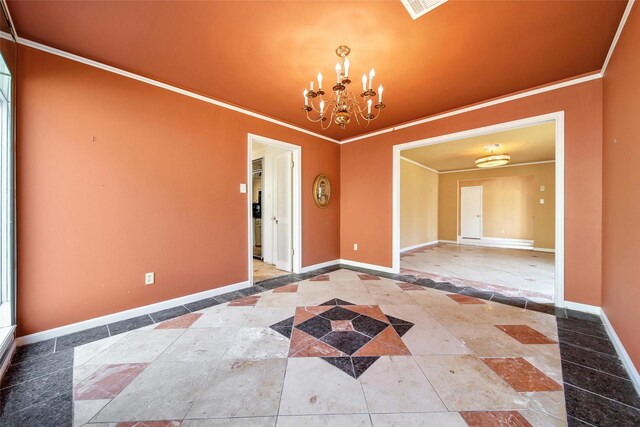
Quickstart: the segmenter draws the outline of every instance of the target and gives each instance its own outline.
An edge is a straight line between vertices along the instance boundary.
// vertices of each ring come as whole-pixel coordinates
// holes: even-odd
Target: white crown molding
[[[565,81],[514,94],[462,108],[399,125],[355,137],[342,140],[338,143],[344,144],[384,134],[438,120],[497,105],[515,100],[540,94],[591,81],[602,78],[602,74],[598,72],[592,74]]]
[[[1,0],[2,6],[6,14],[11,28],[11,32],[12,38],[8,40],[10,40],[14,43],[18,38],[17,31],[13,22],[13,20],[8,6],[6,2],[6,0]]]
[[[251,286],[249,280],[237,283],[228,285],[193,294],[183,296],[160,302],[94,318],[23,336],[16,338],[17,345],[20,346],[62,336],[95,327],[107,325],[114,322],[125,320],[142,315],[149,314],[162,310],[201,300],[225,293],[243,289]]]
[[[600,73],[604,76],[609,63],[611,59],[618,41],[620,37],[629,15],[634,4],[635,0],[629,0],[626,7],[611,45],[604,62],[602,67]]]
[[[18,43],[25,46],[61,57],[119,75],[186,96],[214,105],[240,113],[287,128],[335,143],[339,143],[339,141],[328,137],[270,117],[227,103],[180,88],[155,80],[89,59],[58,49],[36,42],[18,36]]]
[[[400,156],[400,159],[408,162],[428,170],[437,174],[441,173],[441,172],[431,168],[427,166],[415,161],[410,159],[403,156]]]

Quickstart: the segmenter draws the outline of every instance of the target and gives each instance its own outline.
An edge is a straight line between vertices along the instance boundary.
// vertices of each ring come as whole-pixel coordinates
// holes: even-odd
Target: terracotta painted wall
[[[565,296],[566,300],[601,306],[602,158],[602,80],[594,80],[589,82],[497,105],[346,144],[341,145],[341,258],[388,267],[392,264],[392,145],[563,110],[565,114],[565,156],[566,160],[565,181],[565,244],[566,248],[565,269]],[[359,243],[359,251],[353,251],[353,243]]]
[[[637,3],[632,9],[604,77],[604,111],[603,218],[603,308],[636,367],[640,369],[640,282],[640,265],[638,261],[640,253],[640,193],[638,186],[640,178],[640,8]]]
[[[401,191],[400,198],[400,224],[401,230],[400,247],[404,248],[438,240],[438,174],[432,171],[408,161],[401,159],[400,166]]]
[[[465,172],[440,174],[439,207],[439,235],[442,240],[457,240],[459,219],[459,187],[470,185],[483,185],[483,235],[487,237],[533,239],[535,248],[555,248],[555,163],[543,164],[469,171]],[[518,188],[521,184],[518,179],[524,176],[533,180],[523,190],[529,203],[524,206],[520,206],[521,192]],[[545,199],[545,205],[538,204],[540,197]],[[518,208],[523,215],[518,217],[515,213]],[[541,185],[545,186],[544,193],[539,190]]]
[[[20,46],[18,53],[17,165],[18,205],[18,314],[19,336],[107,314],[247,280],[247,195],[239,193],[239,184],[246,182],[247,132],[302,145],[303,267],[339,258],[340,172],[339,145],[78,63]],[[315,208],[310,192],[315,175],[327,172],[333,184],[333,203],[326,209]],[[144,272],[156,272],[156,285],[144,286]]]

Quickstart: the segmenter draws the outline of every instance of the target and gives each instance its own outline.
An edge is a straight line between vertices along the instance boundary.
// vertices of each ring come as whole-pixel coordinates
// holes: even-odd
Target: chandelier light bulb
[[[350,63],[348,58],[346,58],[344,62],[344,71],[345,77],[348,77],[349,73],[349,71]]]
[[[379,85],[378,89],[379,99],[379,103],[383,103],[382,102],[383,86],[381,85]]]
[[[310,91],[313,91],[314,89],[314,81],[310,81]]]
[[[304,102],[305,100],[305,106],[308,106],[308,101],[307,94],[308,92],[306,88],[303,92]]]
[[[367,84],[367,78],[366,74],[363,74],[362,79],[363,88],[363,92],[366,92],[367,88],[366,86]]]
[[[339,62],[337,62],[336,65],[335,69],[337,78],[337,82],[340,83],[340,79],[341,67]]]
[[[321,101],[320,104],[320,115],[323,115],[324,113],[324,101]]]
[[[372,103],[372,99],[370,97],[367,103],[368,105],[368,114],[371,114]]]
[[[373,88],[372,87],[372,85],[373,79],[375,75],[375,70],[373,68],[370,70],[369,77],[369,89]]]
[[[322,80],[323,78],[321,72],[319,72],[317,76],[318,84],[318,88],[319,90],[322,89]]]

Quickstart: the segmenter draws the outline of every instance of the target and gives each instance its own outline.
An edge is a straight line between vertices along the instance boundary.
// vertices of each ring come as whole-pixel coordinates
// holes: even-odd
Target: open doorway
[[[506,296],[527,298],[538,302],[564,306],[563,279],[563,114],[557,113],[394,146],[394,270],[406,274],[502,294]],[[491,162],[488,167],[482,162]]]
[[[249,168],[250,174],[248,182],[249,216],[249,250],[250,281],[256,283],[299,271],[299,226],[300,222],[299,199],[299,165],[300,147],[249,134]]]

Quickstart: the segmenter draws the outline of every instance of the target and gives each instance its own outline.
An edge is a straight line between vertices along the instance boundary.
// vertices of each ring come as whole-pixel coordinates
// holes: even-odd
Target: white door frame
[[[293,252],[292,259],[292,265],[293,273],[299,274],[301,269],[302,249],[302,245],[301,238],[302,234],[301,213],[301,173],[302,169],[301,164],[301,151],[302,147],[292,144],[253,134],[248,133],[247,144],[247,225],[248,280],[251,285],[253,282],[253,247],[252,234],[253,230],[252,201],[253,188],[252,171],[252,143],[254,142],[272,146],[287,150],[292,152],[293,167],[292,176],[292,245]]]
[[[484,219],[483,204],[483,197],[484,193],[482,184],[479,186],[472,186],[458,187],[459,207],[457,210],[456,214],[460,219],[460,228],[457,234],[462,235],[462,197],[463,189],[468,188],[480,188],[480,226],[479,235],[480,233],[479,239],[482,239],[483,235],[483,223]]]
[[[402,150],[449,142],[455,140],[514,129],[522,127],[551,122],[555,122],[555,184],[556,188],[555,237],[555,283],[554,300],[556,306],[565,307],[564,292],[564,170],[564,110],[552,113],[497,124],[410,142],[394,145],[392,165],[393,174],[392,205],[392,270],[395,274],[400,272],[400,159]]]

